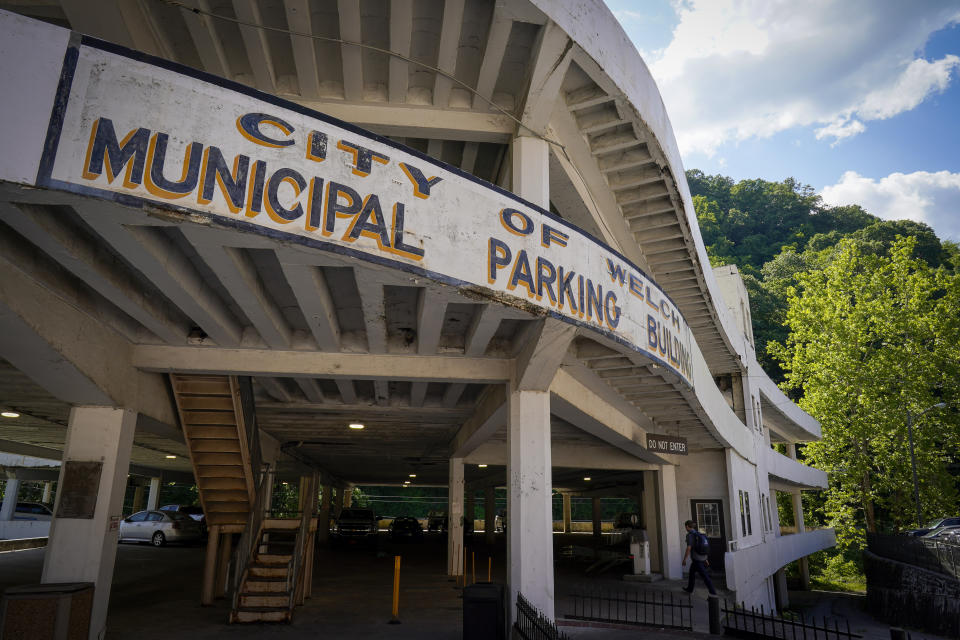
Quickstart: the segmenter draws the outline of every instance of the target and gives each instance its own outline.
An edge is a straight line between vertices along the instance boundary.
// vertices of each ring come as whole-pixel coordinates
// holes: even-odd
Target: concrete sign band
[[[692,387],[691,330],[675,305],[651,278],[616,252],[566,222],[502,190],[402,146],[333,119],[234,84],[85,38],[67,57],[37,184],[96,196],[139,207],[145,204],[201,215],[218,224],[237,227],[417,273],[460,288],[473,297],[491,299],[589,328],[667,367]]]

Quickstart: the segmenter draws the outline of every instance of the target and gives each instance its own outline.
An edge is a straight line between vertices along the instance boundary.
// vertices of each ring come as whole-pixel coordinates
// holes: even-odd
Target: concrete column
[[[56,511],[70,488],[64,486],[64,474],[68,462],[102,462],[93,519],[53,518],[41,578],[42,583],[95,582],[95,593],[91,616],[90,639],[99,639],[104,635],[117,546],[118,531],[112,524],[120,519],[136,422],[135,411],[105,407],[74,407],[70,414],[58,487]]]
[[[448,507],[447,513],[448,517],[448,575],[458,576],[463,574],[464,543],[463,528],[464,504],[464,475],[463,458],[451,458],[449,462]]]
[[[683,537],[678,509],[675,471],[675,467],[671,465],[663,465],[657,472],[658,505],[660,510],[660,521],[662,525],[661,552],[663,565],[662,572],[666,579],[681,579],[683,574],[681,562],[684,550]]]
[[[566,534],[572,533],[572,498],[570,494],[564,493],[566,494],[562,494],[563,532]]]
[[[228,571],[231,560],[232,551],[233,533],[222,533],[217,556],[217,564],[214,596],[217,600],[226,596],[228,582]]]
[[[158,507],[159,495],[161,483],[161,477],[150,477],[149,491],[147,501],[147,510],[156,510]]]
[[[5,486],[5,491],[2,506],[0,506],[0,521],[10,521],[14,519],[15,507],[20,487],[21,480],[17,479],[7,478]]]
[[[44,504],[49,505],[51,501],[52,493],[52,482],[44,482],[44,486],[43,491],[41,502]]]
[[[591,502],[592,510],[592,533],[595,546],[599,546],[601,544],[602,536],[602,509],[599,497],[593,497]]]
[[[775,573],[773,578],[774,584],[775,603],[778,609],[782,613],[789,605],[789,601],[786,577],[786,571],[782,568]]]
[[[325,543],[329,541],[329,527],[331,504],[332,485],[322,485],[321,502],[318,520],[318,527],[317,534],[318,542]]]
[[[475,491],[468,490],[465,494],[464,501],[464,523],[465,531],[474,531],[475,519]]]
[[[341,513],[344,508],[345,504],[345,496],[344,498],[345,489],[340,487],[337,488],[335,507],[335,518],[339,518]]]
[[[644,471],[643,493],[641,499],[641,508],[643,515],[644,526],[647,533],[651,559],[651,572],[662,572],[660,539],[662,525],[659,519],[659,512],[657,494],[657,486],[656,471]]]
[[[487,545],[491,545],[495,544],[496,525],[496,510],[495,487],[491,486],[484,489],[484,519],[485,541]]]
[[[549,208],[549,144],[541,139],[522,135],[513,139],[512,189],[514,193],[539,206],[545,208]]]
[[[511,617],[515,616],[516,595],[520,591],[530,603],[552,619],[554,615],[554,579],[553,568],[550,404],[548,392],[530,391],[512,391],[508,396],[508,538],[509,600]]]
[[[135,488],[132,506],[132,512],[138,512],[143,510],[144,496],[144,486],[141,484],[137,484]]]
[[[352,488],[347,488],[343,490],[344,497],[343,498],[343,508],[350,508],[352,505]]]
[[[796,530],[798,534],[805,532],[805,525],[802,501],[802,495],[800,490],[794,490],[791,494]],[[798,566],[803,590],[809,590],[810,584],[809,563],[808,558],[805,556],[798,559]]]

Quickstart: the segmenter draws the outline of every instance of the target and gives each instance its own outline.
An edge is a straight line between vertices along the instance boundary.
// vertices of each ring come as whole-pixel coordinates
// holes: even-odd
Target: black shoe
[[[693,589],[683,588],[682,590],[685,592],[689,593],[687,594],[692,594],[694,590]]]

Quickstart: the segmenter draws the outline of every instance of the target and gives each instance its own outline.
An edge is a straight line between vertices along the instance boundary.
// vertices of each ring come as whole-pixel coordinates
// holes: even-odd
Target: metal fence
[[[517,614],[514,629],[523,640],[569,640],[569,637],[558,630],[554,622],[533,606],[518,592],[516,604]]]
[[[658,627],[685,630],[692,630],[692,605],[689,595],[682,595],[671,592],[650,590],[615,590],[592,587],[579,587],[572,595],[565,613],[565,618],[572,619]]]
[[[863,637],[850,631],[849,622],[845,620],[842,628],[837,620],[829,621],[824,617],[818,626],[815,619],[807,620],[801,613],[797,619],[784,617],[764,610],[763,606],[758,610],[752,606],[749,610],[743,605],[731,605],[724,599],[722,613],[725,617],[723,624],[725,635],[752,640],[853,640]]]
[[[950,543],[939,540],[911,536],[899,535],[871,534],[867,533],[867,540],[868,550],[878,556],[902,562],[928,570],[960,578],[960,545]]]

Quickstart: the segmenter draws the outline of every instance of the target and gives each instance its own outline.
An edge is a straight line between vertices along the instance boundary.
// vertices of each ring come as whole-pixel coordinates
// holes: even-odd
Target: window
[[[752,535],[752,526],[750,506],[749,497],[749,492],[744,492],[744,498],[746,518],[747,531],[747,535]]]
[[[740,513],[741,525],[741,535],[746,537],[746,523],[744,505],[744,493],[741,489],[739,492]]]
[[[163,514],[159,512],[150,512],[145,520],[152,522],[161,521],[163,520]]]
[[[709,538],[721,538],[720,513],[719,505],[715,503],[703,502],[699,502],[695,504],[696,514],[696,519],[699,531],[706,535]]]
[[[768,530],[773,532],[772,515],[771,507],[769,499],[769,495],[766,495],[764,499],[765,499],[768,524]]]
[[[147,512],[138,512],[138,513],[131,515],[128,519],[129,522],[141,522],[145,521],[147,516]]]

